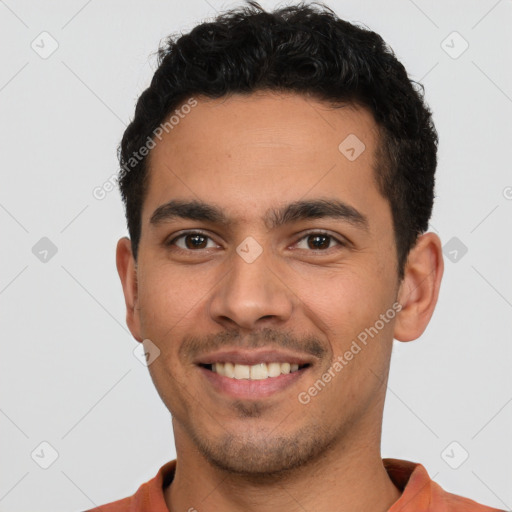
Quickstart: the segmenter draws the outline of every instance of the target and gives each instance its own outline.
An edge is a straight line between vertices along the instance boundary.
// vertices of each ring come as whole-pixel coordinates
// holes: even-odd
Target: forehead
[[[193,199],[223,205],[227,211],[236,212],[242,220],[247,219],[259,208],[261,212],[278,203],[297,201],[301,198],[334,195],[349,203],[358,203],[359,208],[370,210],[380,206],[386,208],[386,202],[379,195],[374,179],[376,165],[375,152],[378,142],[378,129],[370,111],[349,104],[335,109],[323,102],[293,93],[281,94],[265,92],[212,99],[196,97],[197,105],[182,112],[176,112],[172,129],[162,135],[148,157],[149,186],[143,209],[142,224],[148,224],[154,209],[172,199]]]

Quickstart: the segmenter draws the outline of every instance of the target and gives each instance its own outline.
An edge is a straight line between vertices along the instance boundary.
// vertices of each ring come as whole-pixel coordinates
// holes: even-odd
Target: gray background
[[[98,201],[91,192],[117,172],[116,147],[133,113],[135,100],[148,85],[157,61],[152,55],[162,38],[175,31],[186,30],[234,3],[200,0],[184,1],[98,1],[38,2],[0,0],[0,124],[2,186],[0,190],[1,255],[0,294],[1,328],[0,387],[0,512],[81,510],[132,494],[141,483],[153,477],[161,465],[175,456],[170,415],[155,391],[146,367],[132,354],[137,344],[125,325],[124,298],[115,266],[115,244],[126,232],[121,200],[117,188]],[[401,0],[382,2],[334,0],[328,3],[343,19],[363,23],[383,36],[414,78],[424,84],[440,137],[436,204],[431,226],[446,246],[446,268],[437,309],[425,334],[418,341],[395,344],[383,425],[383,456],[420,461],[443,488],[498,508],[512,508],[512,379],[511,375],[512,231],[511,115],[512,111],[512,2],[508,0],[455,1],[445,2]],[[270,0],[261,2],[267,10],[279,4]]]

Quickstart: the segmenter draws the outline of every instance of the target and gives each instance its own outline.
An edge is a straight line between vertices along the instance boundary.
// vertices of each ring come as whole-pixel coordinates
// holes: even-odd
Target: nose
[[[210,302],[210,313],[213,320],[227,328],[241,328],[249,330],[255,330],[270,325],[284,324],[290,317],[297,299],[292,291],[280,275],[278,268],[272,268],[271,257],[264,251],[254,262],[245,261],[237,252],[232,255],[231,269],[215,289]]]

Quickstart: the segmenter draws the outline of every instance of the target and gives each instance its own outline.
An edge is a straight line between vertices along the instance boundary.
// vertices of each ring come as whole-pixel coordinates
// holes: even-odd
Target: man
[[[405,342],[421,336],[434,312],[444,268],[439,237],[427,231],[433,204],[437,135],[429,110],[400,63],[378,35],[340,20],[328,7],[311,4],[285,8],[269,13],[252,1],[244,8],[230,11],[180,37],[170,39],[159,51],[159,66],[148,89],[141,96],[120,148],[120,184],[130,236],[117,242],[117,265],[126,301],[128,326],[135,339],[144,344],[149,370],[159,394],[172,415],[177,459],[168,463],[133,496],[95,509],[101,511],[351,511],[497,511],[440,489],[421,464],[380,457],[382,419],[393,338]]]

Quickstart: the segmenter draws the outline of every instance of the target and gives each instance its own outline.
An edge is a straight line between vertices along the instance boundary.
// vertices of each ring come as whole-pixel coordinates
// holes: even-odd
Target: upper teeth
[[[244,379],[261,380],[270,377],[276,377],[282,374],[287,374],[298,370],[299,364],[283,363],[276,362],[270,363],[261,363],[253,365],[234,364],[227,362],[225,363],[216,363],[212,364],[212,370],[220,375],[237,379]]]

